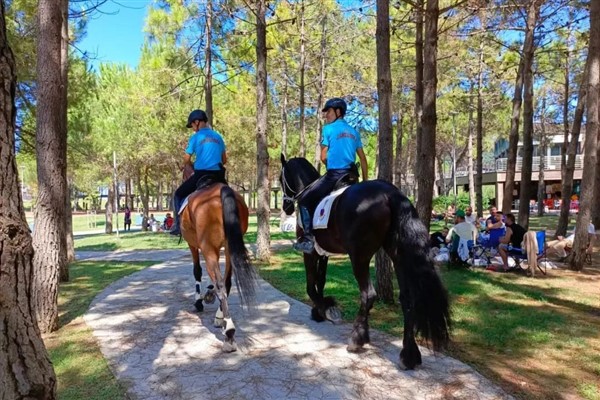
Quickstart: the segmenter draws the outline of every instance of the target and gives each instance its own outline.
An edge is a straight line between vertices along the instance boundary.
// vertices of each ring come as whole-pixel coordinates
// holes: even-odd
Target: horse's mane
[[[310,162],[304,158],[299,157],[295,158],[292,158],[287,161],[287,166],[292,170],[299,176],[302,181],[307,182],[311,182],[319,178],[320,174],[318,172]]]

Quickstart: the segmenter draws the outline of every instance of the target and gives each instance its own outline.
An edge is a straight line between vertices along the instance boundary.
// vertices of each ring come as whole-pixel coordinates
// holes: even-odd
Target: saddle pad
[[[313,229],[326,229],[327,227],[332,205],[335,199],[342,193],[350,187],[348,185],[333,192],[329,195],[324,198],[318,205],[315,211],[313,218]]]
[[[178,214],[181,215],[183,211],[188,204],[189,196],[191,195],[188,195],[184,200],[179,210]]]

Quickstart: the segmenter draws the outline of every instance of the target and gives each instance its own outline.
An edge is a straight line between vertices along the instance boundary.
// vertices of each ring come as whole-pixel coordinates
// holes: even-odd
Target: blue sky
[[[144,35],[142,31],[148,7],[152,0],[126,0],[114,1],[110,0],[100,8],[101,12],[94,13],[87,26],[87,32],[85,36],[77,45],[80,51],[88,51],[91,65],[96,69],[101,62],[111,62],[126,63],[133,67],[137,66]]]

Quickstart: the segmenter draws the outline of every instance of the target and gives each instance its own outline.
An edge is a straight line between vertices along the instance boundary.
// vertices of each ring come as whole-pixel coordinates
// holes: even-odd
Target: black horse
[[[358,352],[370,341],[368,320],[369,312],[376,298],[376,293],[371,281],[369,271],[370,259],[382,247],[392,260],[400,289],[400,300],[404,316],[404,328],[403,347],[400,354],[400,363],[404,368],[412,369],[421,364],[421,355],[415,340],[416,333],[433,344],[434,351],[446,347],[449,339],[450,317],[448,295],[435,269],[429,253],[429,235],[424,224],[419,219],[416,210],[398,188],[383,180],[372,180],[352,185],[337,198],[333,204],[327,229],[314,229],[315,238],[320,247],[329,253],[348,254],[360,291],[360,308],[354,323],[347,351]],[[341,314],[333,298],[324,296],[328,256],[320,256],[314,250],[312,254],[304,254],[307,283],[307,292],[313,303],[312,318],[319,322],[327,319],[335,323],[341,321]],[[292,158],[287,160],[281,155],[282,169],[280,178],[284,194],[284,210],[289,216],[294,210],[294,201],[304,188],[319,178],[319,173],[305,158]]]

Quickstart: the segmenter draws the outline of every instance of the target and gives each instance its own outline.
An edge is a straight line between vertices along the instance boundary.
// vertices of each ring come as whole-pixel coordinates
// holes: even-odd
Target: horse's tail
[[[223,186],[220,193],[221,197],[224,227],[224,231],[227,243],[227,248],[233,269],[237,288],[240,295],[242,305],[248,306],[253,305],[255,301],[256,283],[257,274],[253,266],[250,262],[248,251],[244,243],[236,197],[234,191],[228,186]]]
[[[395,223],[394,228],[394,242],[396,249],[395,267],[397,276],[402,278],[408,291],[409,306],[413,311],[416,333],[432,343],[434,350],[445,348],[449,340],[450,320],[450,313],[448,295],[435,269],[433,260],[430,254],[429,235],[425,226],[419,218],[416,210],[404,195],[397,191],[391,196],[392,219]]]

